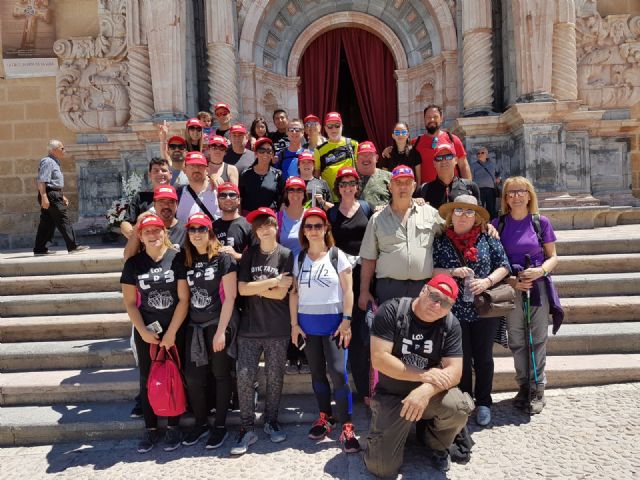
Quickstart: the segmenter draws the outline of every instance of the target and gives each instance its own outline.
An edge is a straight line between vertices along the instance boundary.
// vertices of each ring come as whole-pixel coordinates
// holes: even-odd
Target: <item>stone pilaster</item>
[[[233,17],[233,3],[228,0],[206,0],[206,22],[209,82],[209,93],[212,104],[222,101],[229,104],[236,115],[239,111],[238,80],[236,61],[236,53]]]
[[[494,95],[492,42],[491,5],[488,0],[462,0],[463,58],[463,98],[464,116],[471,116],[479,114],[486,114],[492,111]]]
[[[573,0],[561,0],[558,4],[558,16],[554,26],[553,37],[552,66],[552,92],[556,100],[576,100],[578,92],[577,87],[577,60],[576,37],[575,14],[575,6]]]
[[[131,120],[135,122],[149,121],[153,115],[154,108],[151,73],[144,12],[147,7],[148,0],[127,0],[127,34],[129,85],[129,92]]]

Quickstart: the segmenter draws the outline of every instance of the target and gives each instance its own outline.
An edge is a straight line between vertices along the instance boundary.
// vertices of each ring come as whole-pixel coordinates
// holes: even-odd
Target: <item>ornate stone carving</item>
[[[234,13],[232,3],[227,0],[206,0],[208,68],[209,80],[209,95],[212,103],[223,101],[229,104],[236,115],[239,109],[239,103],[237,83],[236,53],[234,31]]]
[[[127,54],[125,21],[126,13],[125,0],[98,0],[100,34],[97,38],[87,37],[76,37],[55,41],[54,52],[61,60],[56,82],[57,97],[60,117],[65,126],[76,132],[110,131],[121,130],[126,124],[129,118],[129,105],[127,64],[124,60]]]
[[[493,101],[493,69],[491,9],[491,3],[485,0],[464,0],[462,4],[463,48],[463,101],[465,114],[469,115],[479,112],[491,112]]]
[[[577,71],[576,48],[575,21],[575,6],[572,0],[560,0],[558,3],[558,12],[553,34],[552,69],[552,93],[557,100],[576,100],[577,96]]]
[[[154,113],[154,106],[149,51],[147,43],[146,10],[148,0],[127,0],[127,33],[128,55],[129,89],[131,117],[132,121],[149,121]]]
[[[603,19],[597,12],[577,19],[576,26],[579,95],[589,106],[600,108],[628,108],[640,100],[640,16],[622,15],[610,15]]]

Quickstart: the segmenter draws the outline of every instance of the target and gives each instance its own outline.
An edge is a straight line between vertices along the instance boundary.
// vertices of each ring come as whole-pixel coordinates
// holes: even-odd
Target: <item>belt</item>
[[[57,192],[61,192],[62,190],[62,188],[56,188],[47,186],[46,188],[46,192],[56,191]]]

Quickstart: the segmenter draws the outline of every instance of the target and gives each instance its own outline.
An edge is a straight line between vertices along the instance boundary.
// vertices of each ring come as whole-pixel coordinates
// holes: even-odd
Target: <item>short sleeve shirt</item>
[[[39,166],[37,178],[37,182],[45,183],[47,187],[61,189],[64,187],[64,178],[60,166],[60,162],[52,156],[48,156],[41,159]]]
[[[477,184],[479,188],[495,188],[495,179],[500,176],[495,164],[493,161],[489,159],[484,164],[477,160],[470,163],[473,181]]]
[[[341,137],[340,142],[333,142],[329,141],[317,147],[314,152],[315,166],[317,171],[321,171],[321,176],[327,183],[332,192],[338,171],[342,168],[346,166],[352,167],[356,166],[358,142],[354,140],[350,140],[350,146],[347,146],[346,137]]]
[[[360,198],[363,199],[371,204],[375,207],[388,204],[391,197],[391,195],[388,188],[391,180],[391,173],[381,169],[377,169],[373,176],[368,177],[360,176],[361,191]]]
[[[260,207],[268,207],[277,210],[280,201],[284,190],[284,181],[280,171],[271,166],[265,175],[258,175],[253,168],[246,169],[240,177],[239,186],[243,211],[250,212]]]
[[[224,220],[220,218],[214,221],[213,226],[216,236],[221,243],[225,246],[232,246],[237,253],[243,253],[250,244],[252,239],[252,233],[251,226],[244,217],[239,217],[233,220]]]
[[[129,203],[126,214],[124,220],[132,224],[135,224],[139,215],[149,210],[153,205],[153,192],[149,191],[142,191],[137,193]]]
[[[192,267],[186,269],[186,278],[191,292],[189,312],[190,319],[196,323],[202,323],[219,318],[222,307],[222,297],[221,292],[223,292],[222,280],[224,276],[237,270],[236,261],[229,255],[222,252],[210,259],[206,255],[196,255],[193,259]]]
[[[521,220],[514,220],[511,215],[506,214],[504,228],[500,235],[502,244],[512,266],[517,264],[523,266],[525,262],[525,255],[531,255],[532,265],[540,265],[544,260],[544,251],[538,241],[533,224],[531,213]],[[553,243],[557,239],[552,226],[548,218],[540,215],[540,223],[543,243]],[[498,227],[499,219],[495,219],[491,222],[496,228]]]
[[[451,143],[447,132],[441,131],[434,141],[434,136],[425,133],[416,139],[414,146],[421,159],[421,183],[430,182],[434,180],[437,176],[434,164],[435,149],[439,143]],[[460,139],[455,135],[451,134],[457,158],[461,158],[466,157],[466,152]],[[460,174],[456,166],[456,175]]]

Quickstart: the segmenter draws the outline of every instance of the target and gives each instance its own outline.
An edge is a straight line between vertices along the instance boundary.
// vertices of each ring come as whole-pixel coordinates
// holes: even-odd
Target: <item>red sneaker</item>
[[[308,437],[313,440],[319,440],[325,437],[331,430],[334,423],[333,419],[324,412],[320,412],[319,418],[313,423],[311,429],[309,430]]]
[[[344,453],[354,453],[359,452],[361,448],[359,442],[356,437],[353,424],[349,422],[343,424],[342,433],[340,437],[340,441],[343,447]]]

